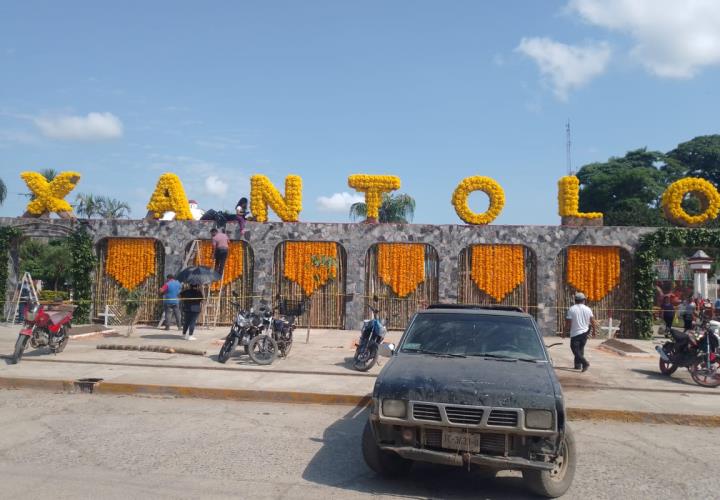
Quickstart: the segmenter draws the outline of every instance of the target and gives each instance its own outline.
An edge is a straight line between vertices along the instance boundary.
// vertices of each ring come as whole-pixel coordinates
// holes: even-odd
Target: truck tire
[[[377,444],[369,421],[367,421],[362,436],[362,450],[364,459],[369,468],[381,476],[389,479],[401,477],[407,474],[412,466],[412,461],[405,459],[391,452],[386,452],[380,449]]]
[[[537,495],[548,498],[556,498],[565,494],[571,485],[573,480],[576,466],[576,448],[573,434],[569,426],[566,423],[564,436],[560,451],[560,456],[558,459],[558,466],[551,471],[527,470],[523,471],[523,476],[529,489]]]

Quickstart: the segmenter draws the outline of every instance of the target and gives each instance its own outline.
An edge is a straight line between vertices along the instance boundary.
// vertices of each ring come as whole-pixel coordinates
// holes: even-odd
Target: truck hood
[[[556,408],[556,397],[560,399],[559,387],[550,363],[544,362],[533,363],[492,359],[479,357],[451,358],[420,354],[400,354],[392,357],[379,376],[375,384],[374,397],[442,403],[498,407],[552,409]]]

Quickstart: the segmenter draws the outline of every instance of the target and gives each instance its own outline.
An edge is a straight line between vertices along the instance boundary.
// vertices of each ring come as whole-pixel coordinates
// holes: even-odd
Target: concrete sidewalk
[[[44,386],[56,390],[72,387],[75,380],[83,378],[103,378],[97,392],[156,394],[160,395],[336,404],[362,404],[370,393],[381,366],[376,366],[367,373],[355,372],[350,365],[359,331],[312,330],[309,343],[305,343],[306,330],[297,330],[295,342],[288,359],[279,359],[270,366],[258,366],[239,350],[225,365],[218,363],[216,356],[228,328],[196,331],[197,342],[183,341],[176,330],[166,331],[153,328],[139,328],[132,337],[95,337],[71,340],[64,352],[56,356],[30,349],[19,365],[0,364],[0,387]],[[648,354],[640,357],[625,357],[598,348],[601,341],[591,339],[586,350],[592,368],[583,374],[571,369],[572,359],[567,339],[548,338],[545,343],[564,342],[550,350],[571,414],[578,418],[605,418],[630,421],[646,420],[678,422],[679,418],[696,417],[696,422],[720,425],[720,389],[707,389],[694,384],[686,371],[680,371],[671,377],[660,376],[653,342],[630,341]],[[207,350],[206,356],[171,354],[141,351],[97,350],[98,344],[153,345]],[[18,327],[0,327],[0,354],[11,354],[18,331]],[[397,342],[401,332],[389,332],[388,341]]]

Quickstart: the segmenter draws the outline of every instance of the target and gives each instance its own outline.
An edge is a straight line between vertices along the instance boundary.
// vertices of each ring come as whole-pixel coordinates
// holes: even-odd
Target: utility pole
[[[566,123],[566,161],[567,175],[574,175],[572,164],[571,149],[572,148],[571,133],[570,120],[568,119]]]

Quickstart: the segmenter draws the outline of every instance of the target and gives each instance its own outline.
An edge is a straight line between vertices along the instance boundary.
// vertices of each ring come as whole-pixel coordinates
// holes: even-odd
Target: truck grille
[[[484,433],[481,435],[480,448],[481,453],[492,455],[502,455],[506,453],[506,436],[503,434]]]
[[[442,448],[442,431],[438,429],[425,429],[425,435],[424,442],[425,446],[432,448]]]
[[[413,418],[416,420],[436,421],[438,422],[442,421],[439,408],[435,405],[414,403],[413,408]]]
[[[456,424],[477,425],[481,422],[483,415],[483,410],[478,408],[456,407],[446,407],[445,410],[449,422]]]
[[[509,427],[517,427],[518,423],[518,414],[516,411],[508,410],[492,410],[489,417],[487,421],[488,425],[500,426]]]

